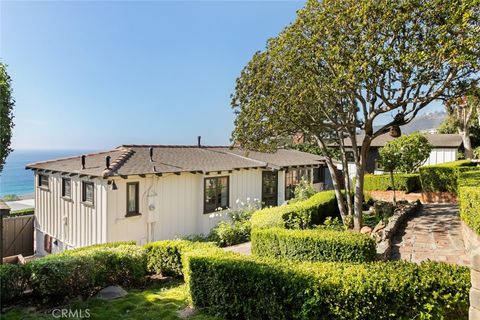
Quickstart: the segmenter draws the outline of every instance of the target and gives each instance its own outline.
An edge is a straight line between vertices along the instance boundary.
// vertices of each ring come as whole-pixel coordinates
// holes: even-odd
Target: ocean
[[[15,150],[8,156],[3,170],[0,174],[0,197],[10,194],[20,195],[18,196],[33,194],[34,188],[33,171],[25,169],[25,166],[30,163],[84,154],[91,151],[79,150],[80,151],[71,150]]]

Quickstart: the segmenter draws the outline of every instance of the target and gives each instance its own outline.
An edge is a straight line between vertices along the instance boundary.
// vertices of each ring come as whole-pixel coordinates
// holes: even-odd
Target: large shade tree
[[[0,172],[2,172],[5,161],[8,155],[11,151],[10,144],[11,144],[11,140],[13,124],[13,107],[15,102],[12,96],[11,79],[7,72],[5,63],[0,63]]]
[[[270,150],[278,144],[278,137],[302,132],[314,138],[325,158],[332,177],[342,217],[347,218],[353,211],[355,228],[359,229],[362,224],[362,205],[364,176],[369,148],[373,139],[409,122],[432,101],[450,95],[460,95],[461,90],[477,80],[480,55],[479,0],[450,1],[442,0],[407,0],[399,1],[377,0],[310,0],[298,14],[297,19],[280,34],[269,41],[266,50],[255,54],[238,78],[232,102],[236,117],[232,140],[237,144],[249,149]],[[345,138],[351,139],[355,165],[355,186],[350,186],[347,178],[346,187],[354,190],[354,204],[349,203],[350,197],[343,198],[339,181],[328,147],[333,140],[342,152],[342,161],[345,165],[343,142]],[[378,127],[373,125],[380,116],[389,121]],[[363,131],[365,138],[357,142],[357,131]]]
[[[480,127],[480,90],[478,87],[474,87],[469,89],[464,96],[450,98],[446,101],[445,106],[448,116],[448,121],[450,121],[450,125],[454,128],[453,132],[447,132],[452,133],[457,132],[461,135],[465,152],[465,158],[472,159],[473,157],[472,134],[477,133],[475,127]],[[441,128],[440,132],[446,132],[448,129],[446,122]]]

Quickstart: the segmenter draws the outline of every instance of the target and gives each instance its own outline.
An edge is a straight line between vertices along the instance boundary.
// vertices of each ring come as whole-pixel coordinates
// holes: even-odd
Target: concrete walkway
[[[447,204],[426,204],[422,211],[412,218],[406,221],[399,229],[392,242],[392,259],[401,259],[417,263],[427,260],[439,261],[469,266],[470,262],[468,257],[465,253],[458,210],[457,205]]]
[[[226,247],[223,249],[226,251],[231,251],[246,255],[251,255],[251,242],[248,242],[244,243],[232,246]]]

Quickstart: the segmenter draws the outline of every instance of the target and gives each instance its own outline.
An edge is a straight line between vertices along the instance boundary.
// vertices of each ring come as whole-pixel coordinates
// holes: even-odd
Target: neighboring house
[[[280,205],[292,197],[295,186],[303,177],[312,181],[320,188],[324,181],[322,157],[294,150],[280,149],[273,153],[247,152],[226,147],[124,145],[113,150],[81,156],[29,164],[26,168],[35,171],[36,252],[41,255],[94,244],[124,240],[134,240],[141,244],[152,241],[198,234],[206,234],[221,220],[226,218],[225,209],[238,207],[237,199],[245,203],[249,199],[258,199],[267,206]]]
[[[461,135],[455,134],[425,134],[425,136],[432,145],[433,147],[429,157],[423,165],[430,165],[443,163],[457,160],[459,151],[461,151],[463,147]],[[378,163],[379,153],[379,148],[383,147],[387,142],[396,139],[387,133],[376,138],[372,141],[366,166],[367,173],[371,173],[380,174],[384,172]],[[349,172],[350,176],[355,175],[355,167],[353,162],[353,152],[349,151],[347,155],[352,161],[349,165]],[[361,145],[363,141],[364,135],[357,135],[357,145]],[[344,140],[344,144],[346,147],[351,149],[351,141],[349,138]]]

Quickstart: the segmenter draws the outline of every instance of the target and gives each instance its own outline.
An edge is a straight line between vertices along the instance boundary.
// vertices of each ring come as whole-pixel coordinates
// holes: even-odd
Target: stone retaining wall
[[[404,191],[396,191],[396,195],[397,201],[404,200],[411,202],[419,200],[423,203],[457,203],[457,199],[455,195],[451,193],[445,192],[418,193],[407,193]],[[379,200],[391,202],[393,201],[393,191],[369,191],[370,196],[375,200]]]
[[[410,203],[401,209],[396,210],[394,214],[390,217],[388,223],[382,231],[382,236],[381,241],[377,243],[377,259],[382,261],[386,261],[390,258],[391,250],[391,240],[398,228],[401,224],[405,220],[412,215],[418,211],[422,204],[417,201],[417,202]]]
[[[470,299],[469,320],[480,320],[480,236],[471,229],[462,221],[462,233],[466,252],[472,257],[471,261],[471,281],[472,287],[470,291]]]

